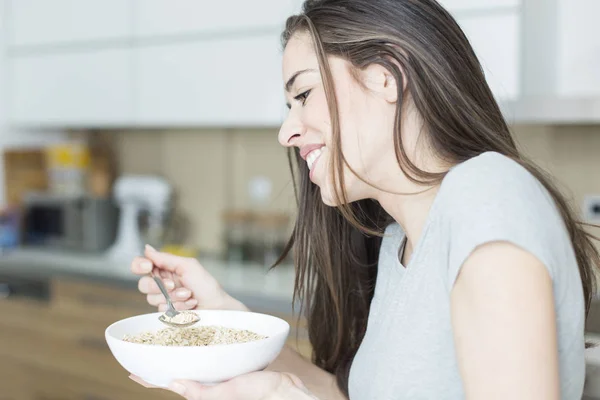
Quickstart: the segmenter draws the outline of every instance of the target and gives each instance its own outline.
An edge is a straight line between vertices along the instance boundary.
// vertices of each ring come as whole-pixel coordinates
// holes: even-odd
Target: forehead
[[[287,44],[283,53],[283,58],[282,62],[284,83],[288,80],[291,75],[300,70],[309,69],[319,70],[318,60],[314,51],[312,39],[308,33],[295,33],[290,39]]]

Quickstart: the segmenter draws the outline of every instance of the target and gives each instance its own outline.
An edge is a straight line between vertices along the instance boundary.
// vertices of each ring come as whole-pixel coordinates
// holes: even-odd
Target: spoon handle
[[[161,279],[155,276],[153,276],[153,278],[157,284],[160,290],[164,296],[166,300],[168,306],[170,310],[175,310],[175,309],[172,303],[169,295]]]

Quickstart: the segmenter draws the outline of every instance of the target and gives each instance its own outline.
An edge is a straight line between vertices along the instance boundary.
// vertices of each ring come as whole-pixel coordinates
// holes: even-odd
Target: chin
[[[336,202],[331,198],[321,195],[322,200],[324,204],[330,207],[335,207],[340,205],[340,204]]]
[[[328,177],[328,179],[324,179],[317,183],[320,189],[320,193],[322,201],[325,205],[332,207],[337,207],[342,205],[343,203],[337,201],[334,190],[334,186],[332,178]],[[359,185],[357,185],[356,178],[349,174],[345,176],[345,190],[348,204],[361,199],[364,198],[359,191]],[[341,194],[341,190],[337,191]]]
[[[332,190],[330,185],[325,185],[327,186],[323,187],[319,184],[320,190],[320,195],[323,203],[328,206],[333,207],[339,206],[340,204],[336,201],[335,196]]]
[[[337,201],[334,193],[329,184],[326,188],[321,188],[320,192],[323,203],[328,206],[332,207],[336,207],[342,205],[343,203]],[[351,203],[357,200],[356,196],[353,196],[352,193],[346,192],[347,197],[348,201],[347,204]]]

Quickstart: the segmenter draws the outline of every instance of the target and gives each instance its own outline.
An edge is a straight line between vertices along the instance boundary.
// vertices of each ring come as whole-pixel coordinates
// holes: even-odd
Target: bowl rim
[[[125,321],[143,316],[156,315],[164,314],[161,312],[156,312],[134,315],[111,323],[105,330],[105,339],[108,341],[110,339],[122,344],[129,346],[139,347],[143,348],[178,349],[204,349],[224,347],[237,347],[249,344],[263,342],[267,341],[275,336],[283,334],[288,335],[291,328],[289,323],[282,318],[269,314],[251,311],[231,310],[207,309],[200,310],[188,310],[195,312],[204,312],[247,313],[265,316],[281,321],[285,324],[285,329],[277,332],[273,335],[268,336],[264,338],[247,342],[225,344],[225,343],[201,346],[161,345],[129,342],[115,336],[108,331],[116,325]],[[192,328],[196,325],[194,325],[189,328]]]

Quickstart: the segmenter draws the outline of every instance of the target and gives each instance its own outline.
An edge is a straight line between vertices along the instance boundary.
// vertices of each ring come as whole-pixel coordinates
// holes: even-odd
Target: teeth
[[[322,153],[322,149],[316,149],[309,153],[306,159],[308,166],[309,170],[312,170],[314,164],[317,159],[321,154]]]

